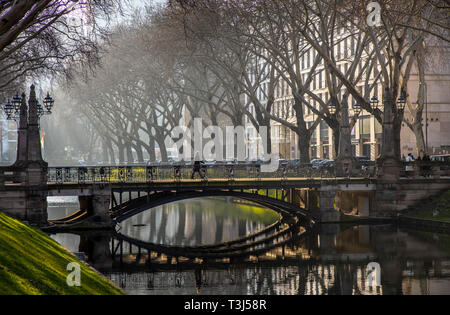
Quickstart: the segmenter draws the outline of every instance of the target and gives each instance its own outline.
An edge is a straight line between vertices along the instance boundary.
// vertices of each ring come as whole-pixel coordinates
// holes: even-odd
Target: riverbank
[[[432,198],[425,200],[414,207],[414,209],[411,209],[400,215],[398,219],[400,225],[410,228],[426,231],[432,231],[441,233],[450,234],[450,190],[443,193],[439,196],[432,199]]]
[[[35,295],[112,295],[123,294],[122,290],[101,275],[92,268],[79,260],[73,255],[37,228],[31,227],[0,212],[0,295],[12,295],[16,294]],[[81,268],[81,287],[69,287],[65,279],[71,271],[66,271],[67,265],[73,262],[78,263]]]
[[[446,222],[450,224],[450,189],[436,198],[430,198],[422,202],[416,206],[413,209],[406,212],[405,216],[417,219],[429,220],[433,221]]]

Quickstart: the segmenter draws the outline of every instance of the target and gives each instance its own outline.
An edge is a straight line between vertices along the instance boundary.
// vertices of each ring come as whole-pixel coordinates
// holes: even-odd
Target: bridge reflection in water
[[[53,236],[70,250],[85,252],[89,261],[109,278],[125,289],[129,294],[216,294],[221,295],[264,294],[450,294],[450,254],[448,250],[449,236],[432,233],[406,231],[390,225],[372,226],[349,226],[325,225],[302,238],[289,241],[258,256],[257,260],[242,257],[233,262],[217,260],[213,261],[185,260],[175,264],[175,259],[167,259],[171,255],[151,251],[151,264],[147,264],[147,252],[141,248],[141,259],[138,259],[139,249],[134,246],[124,243],[122,247],[123,257],[122,266],[118,257],[111,259],[111,236],[108,232],[74,235],[67,234]],[[227,241],[250,234],[270,225],[276,217],[268,218],[247,215],[228,204],[229,211],[221,217],[213,214],[220,212],[222,201],[225,209],[226,199],[215,202],[211,200],[192,200],[164,206],[141,214],[123,222],[121,232],[128,237],[157,244],[164,244],[172,246],[197,246]],[[381,286],[369,286],[367,281],[367,265],[372,262],[380,264]]]

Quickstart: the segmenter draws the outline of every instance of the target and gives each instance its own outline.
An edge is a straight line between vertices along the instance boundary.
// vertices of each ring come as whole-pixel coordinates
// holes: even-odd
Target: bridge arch
[[[310,212],[304,209],[281,200],[262,195],[238,191],[222,190],[204,190],[202,191],[163,192],[155,193],[134,199],[112,208],[110,212],[114,224],[120,223],[138,214],[153,208],[166,204],[184,200],[205,197],[232,197],[239,198],[253,202],[277,212],[285,217],[294,217],[300,219],[305,226],[313,226],[319,219]]]

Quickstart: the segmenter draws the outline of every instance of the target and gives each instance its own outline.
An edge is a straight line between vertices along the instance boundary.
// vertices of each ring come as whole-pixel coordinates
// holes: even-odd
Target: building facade
[[[7,121],[1,114],[0,119],[0,164],[8,165],[14,163],[16,159],[17,135],[17,124],[13,121]]]
[[[438,52],[432,49],[426,67],[426,74],[427,94],[423,120],[429,123],[423,125],[423,131],[428,147],[428,154],[450,154],[450,49],[441,45]],[[364,110],[359,116],[351,131],[353,156],[365,156],[374,161],[381,153],[382,131],[382,125],[374,116]],[[309,145],[311,158],[335,159],[337,154],[334,147],[335,142],[332,131],[325,121],[321,121],[313,133]],[[298,135],[289,128],[277,121],[271,120],[272,141],[278,143],[281,158],[289,160],[300,158],[298,139]],[[275,102],[272,108],[272,115],[281,118],[289,123],[296,124],[295,113],[293,109],[294,99],[291,87],[281,78],[274,89]],[[341,34],[338,38],[335,50],[337,66],[346,75],[354,60],[354,55],[356,42],[349,36]],[[315,68],[309,90],[326,103],[330,100],[323,62]],[[419,156],[414,135],[407,125],[403,124],[401,135],[401,154],[405,156],[412,152],[414,156]],[[380,71],[380,66],[376,65],[369,73],[365,70],[361,60],[357,67],[356,73],[363,72],[360,82],[355,86],[361,91],[365,91],[366,85],[373,85]],[[305,82],[313,66],[316,55],[311,48],[303,54],[299,63],[303,82]],[[417,98],[417,93],[419,86],[417,70],[413,67],[407,88],[408,100],[413,103]],[[303,111],[307,126],[311,127],[317,119],[317,115],[309,108],[304,106]],[[375,84],[371,92],[363,96],[368,100],[375,94],[382,105],[383,97],[381,84]],[[267,80],[261,84],[258,94],[261,103],[267,102]],[[354,116],[352,105],[357,103],[350,94],[348,101],[350,119]],[[311,106],[320,111],[320,104],[313,98],[305,96]],[[432,57],[439,54],[440,58],[439,63]],[[407,107],[405,113],[405,120],[410,115]],[[341,100],[345,87],[338,93]],[[248,118],[246,127],[253,128]],[[249,143],[256,139],[248,139]],[[251,105],[249,110],[254,113]],[[412,103],[407,106],[417,106]]]

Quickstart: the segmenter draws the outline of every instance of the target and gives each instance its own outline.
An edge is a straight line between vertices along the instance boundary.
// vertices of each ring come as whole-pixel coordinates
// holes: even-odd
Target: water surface
[[[87,253],[91,263],[130,294],[151,295],[189,294],[240,295],[326,295],[343,294],[348,295],[371,294],[383,295],[440,294],[450,294],[450,235],[401,229],[393,225],[326,225],[313,234],[284,248],[282,257],[280,248],[268,254],[273,260],[259,263],[226,265],[219,267],[198,266],[194,268],[165,271],[145,267],[140,270],[105,268],[105,261],[110,260],[110,236],[104,233],[100,234],[90,233],[82,235],[60,234],[51,236],[72,251],[82,251]],[[233,239],[257,231],[277,219],[277,214],[252,204],[238,203],[232,199],[206,198],[174,203],[147,211],[122,223],[121,232],[138,239],[160,244],[175,245],[189,245],[210,244]],[[371,287],[368,278],[368,266],[378,265],[379,283],[374,279]],[[77,206],[69,205],[54,211],[53,216],[59,211],[67,214]]]

